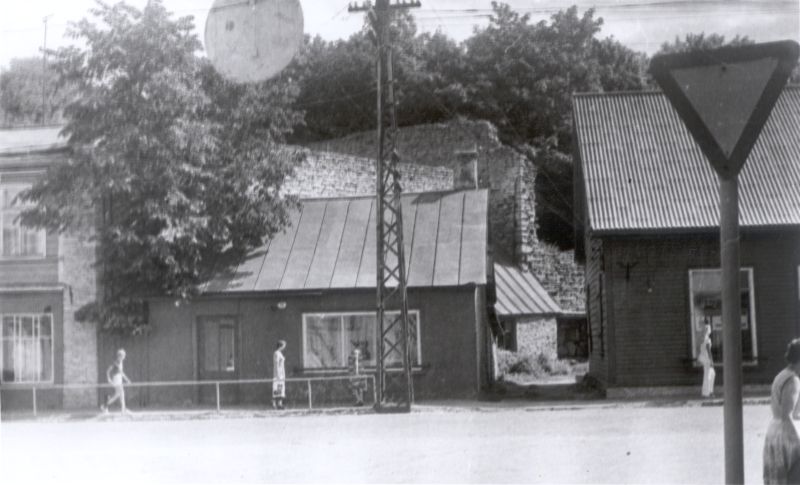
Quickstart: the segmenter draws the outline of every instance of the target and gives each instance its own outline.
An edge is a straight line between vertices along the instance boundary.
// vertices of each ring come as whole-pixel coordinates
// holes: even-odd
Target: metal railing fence
[[[213,387],[215,409],[221,412],[223,405],[223,392],[226,386],[258,385],[262,384],[269,385],[268,392],[271,400],[272,383],[277,379],[223,379],[219,380],[194,380],[134,382],[124,385],[125,390],[138,389],[195,387],[198,391],[203,387]],[[112,390],[114,386],[106,383],[88,384],[15,383],[10,385],[0,386],[0,395],[4,392],[22,392],[31,391],[31,411],[34,416],[39,415],[38,395],[45,391],[62,391],[88,389],[100,390],[105,389]],[[313,390],[312,383],[318,382],[327,383],[338,381],[344,381],[345,388],[355,380],[361,380],[367,383],[365,387],[369,390],[374,404],[376,400],[375,376],[370,374],[363,374],[358,376],[348,375],[309,377],[293,377],[284,379],[288,388],[289,383],[306,383],[307,409],[314,409]]]

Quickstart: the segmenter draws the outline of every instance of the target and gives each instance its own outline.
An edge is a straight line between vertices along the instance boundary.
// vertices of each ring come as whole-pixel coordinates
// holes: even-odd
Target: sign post
[[[652,59],[650,71],[681,118],[718,175],[720,183],[720,238],[722,281],[722,296],[724,403],[725,483],[744,483],[742,407],[742,376],[740,267],[739,256],[738,175],[779,97],[798,58],[799,46],[794,40],[658,56]]]

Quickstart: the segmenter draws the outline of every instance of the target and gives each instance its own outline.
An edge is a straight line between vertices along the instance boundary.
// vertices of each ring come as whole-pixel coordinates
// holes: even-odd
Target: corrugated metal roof
[[[586,196],[590,229],[596,232],[668,229],[709,228],[719,226],[718,180],[711,166],[662,92],[626,93],[575,95],[573,104],[577,146],[582,164],[583,184]],[[747,226],[800,225],[800,93],[800,86],[784,90],[739,176],[740,225]]]
[[[562,313],[562,309],[550,296],[535,277],[529,272],[523,271],[511,264],[495,263],[494,266],[496,293],[495,309],[498,315],[505,316],[538,315],[552,315]]]
[[[345,198],[311,199],[302,201],[300,210],[292,214],[291,225],[266,245],[254,251],[235,269],[222,272],[201,288],[205,293],[360,288],[374,288],[376,277],[375,208],[374,197],[349,197]],[[403,195],[404,240],[408,283],[408,287],[453,286],[486,283],[488,194],[486,190],[467,190]]]

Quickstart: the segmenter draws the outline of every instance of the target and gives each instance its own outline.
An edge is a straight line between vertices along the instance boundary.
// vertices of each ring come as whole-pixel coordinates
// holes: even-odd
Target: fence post
[[[373,392],[373,404],[376,405],[378,404],[377,393],[376,384],[376,380],[375,375],[371,376]]]
[[[37,399],[36,388],[34,385],[32,388],[32,399],[33,411],[33,415],[36,416],[38,415],[37,403]]]
[[[219,381],[215,381],[216,395],[216,406],[217,412],[221,412],[220,397],[220,385]]]
[[[308,396],[308,401],[309,409],[313,409],[312,402],[312,391],[311,380],[309,379],[307,380]]]

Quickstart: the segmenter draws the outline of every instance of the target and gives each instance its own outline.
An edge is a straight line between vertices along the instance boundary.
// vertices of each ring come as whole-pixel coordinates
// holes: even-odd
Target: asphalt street
[[[410,414],[303,414],[219,417],[212,419],[155,419],[141,415],[125,418],[87,418],[52,421],[7,421],[0,424],[0,481],[5,485],[17,483],[142,483],[387,482],[448,483],[459,482],[500,483],[519,482],[552,483],[720,483],[724,481],[722,406],[674,405],[593,405],[557,408],[509,406],[491,408],[422,406]],[[760,483],[764,434],[770,416],[767,404],[744,406],[745,468],[747,483]]]

